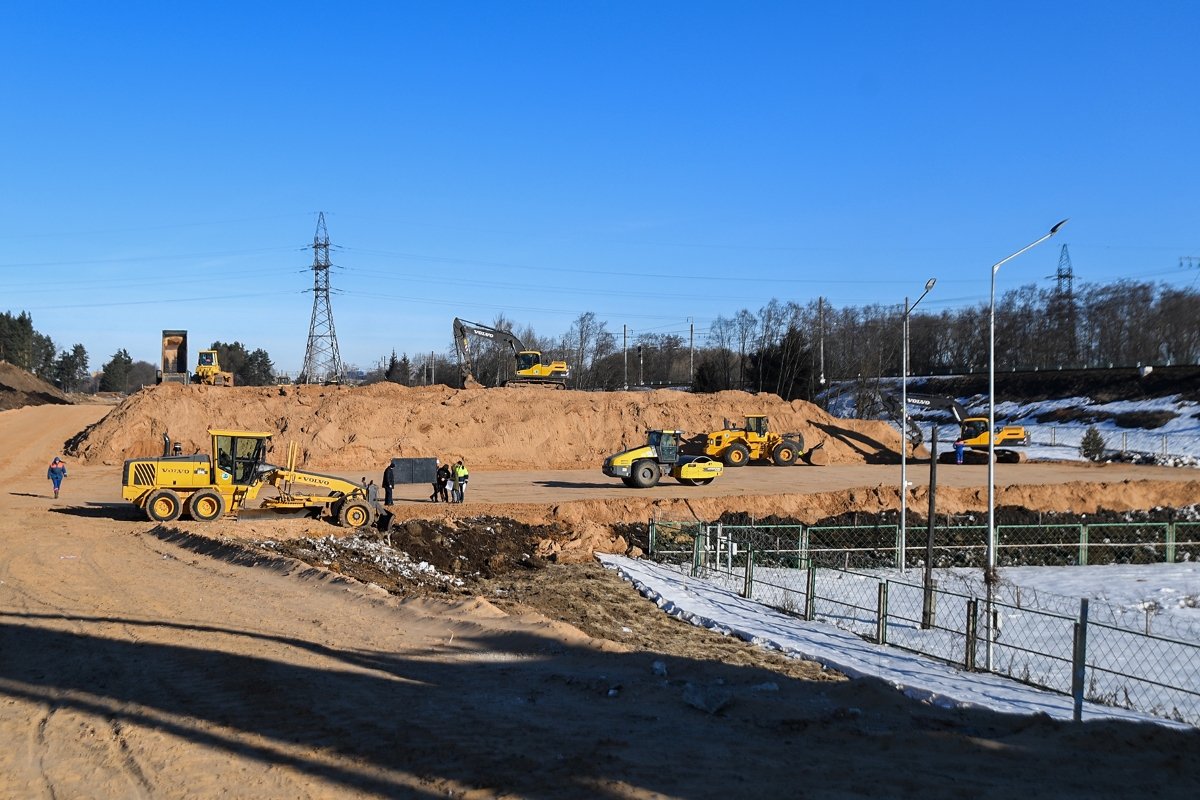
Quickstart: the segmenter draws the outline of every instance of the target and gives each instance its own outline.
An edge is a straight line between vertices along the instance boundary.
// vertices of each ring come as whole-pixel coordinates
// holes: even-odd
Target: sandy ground
[[[607,572],[586,564],[552,567],[487,582],[473,598],[403,600],[286,559],[249,559],[239,548],[198,547],[112,513],[113,471],[72,467],[62,501],[49,499],[44,467],[66,438],[103,414],[104,407],[47,406],[0,413],[0,742],[0,796],[13,798],[160,797],[826,797],[1190,796],[1200,790],[1200,733],[1177,733],[1154,726],[1102,723],[1074,727],[1041,719],[931,708],[871,681],[850,681],[671,620]],[[711,717],[683,702],[686,682],[732,693],[731,705]],[[667,678],[652,674],[657,659],[667,663]]]

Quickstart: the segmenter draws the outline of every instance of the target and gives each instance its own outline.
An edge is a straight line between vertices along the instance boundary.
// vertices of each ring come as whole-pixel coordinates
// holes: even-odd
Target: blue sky
[[[281,370],[300,368],[311,308],[310,244],[318,211],[325,210],[336,253],[334,312],[343,358],[365,368],[385,352],[445,350],[453,316],[489,322],[498,312],[545,333],[561,333],[581,311],[595,311],[618,331],[686,331],[689,316],[702,332],[716,315],[780,300],[826,297],[834,304],[898,303],[937,276],[927,308],[952,307],[986,299],[989,265],[1071,216],[1059,237],[1002,268],[1000,290],[1046,278],[1066,241],[1081,280],[1149,279],[1191,285],[1200,270],[1179,268],[1180,256],[1200,256],[1200,55],[1200,4],[967,4],[450,3],[207,5],[178,9],[169,4],[8,4],[0,63],[0,310],[31,310],[37,327],[61,344],[84,342],[97,366],[119,347],[153,362],[160,328],[187,328],[197,342],[235,339],[269,350]]]

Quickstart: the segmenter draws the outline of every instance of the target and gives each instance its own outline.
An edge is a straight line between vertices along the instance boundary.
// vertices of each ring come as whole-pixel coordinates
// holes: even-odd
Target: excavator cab
[[[537,351],[523,351],[517,354],[516,369],[518,374],[531,370],[541,365],[541,353]]]
[[[988,423],[986,419],[965,419],[961,426],[961,439],[968,442],[983,437],[983,442],[987,444]]]

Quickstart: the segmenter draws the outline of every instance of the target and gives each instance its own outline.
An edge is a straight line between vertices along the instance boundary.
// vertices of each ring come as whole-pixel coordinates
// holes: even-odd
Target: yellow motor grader
[[[789,466],[794,464],[804,449],[802,434],[796,433],[777,433],[770,430],[768,417],[764,415],[745,415],[745,428],[740,429],[733,427],[728,419],[724,420],[724,428],[689,442],[689,449],[720,460],[728,467],[740,467],[753,460],[771,461],[778,466]]]
[[[212,454],[180,455],[177,444],[173,453],[169,436],[164,434],[164,456],[125,460],[123,471],[122,496],[144,511],[152,522],[173,522],[182,516],[206,523],[229,515],[237,517],[327,517],[345,527],[361,528],[374,524],[386,531],[394,516],[375,499],[372,489],[342,478],[295,469],[299,449],[294,441],[288,445],[286,467],[269,464],[264,460],[272,433],[251,431],[211,430]],[[262,487],[273,486],[277,495],[265,498],[259,508],[248,509],[246,504],[257,499]],[[324,490],[324,494],[311,493],[313,489]]]

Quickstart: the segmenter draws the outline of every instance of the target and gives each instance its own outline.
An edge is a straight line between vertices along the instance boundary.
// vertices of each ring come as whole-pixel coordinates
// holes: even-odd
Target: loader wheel
[[[635,488],[651,488],[657,485],[661,477],[661,470],[656,462],[645,459],[635,463],[632,468],[631,473],[631,479]]]
[[[633,488],[637,488],[636,484],[631,476],[621,477],[622,482],[628,487]]]
[[[152,521],[161,522],[172,522],[180,518],[183,508],[183,504],[179,495],[173,489],[158,489],[151,494],[146,503],[145,508],[147,515]]]
[[[734,443],[725,452],[722,459],[725,465],[731,467],[738,467],[743,466],[748,462],[750,455],[750,451],[748,447],[741,443]]]
[[[799,454],[798,448],[796,444],[789,440],[784,440],[777,445],[771,455],[776,466],[790,466],[794,464]]]
[[[219,519],[225,513],[225,502],[223,496],[214,489],[204,489],[192,495],[187,504],[188,513],[196,521],[209,522]]]
[[[339,514],[339,523],[342,527],[359,528],[368,526],[371,522],[371,509],[366,503],[359,501],[351,501],[343,504]]]

